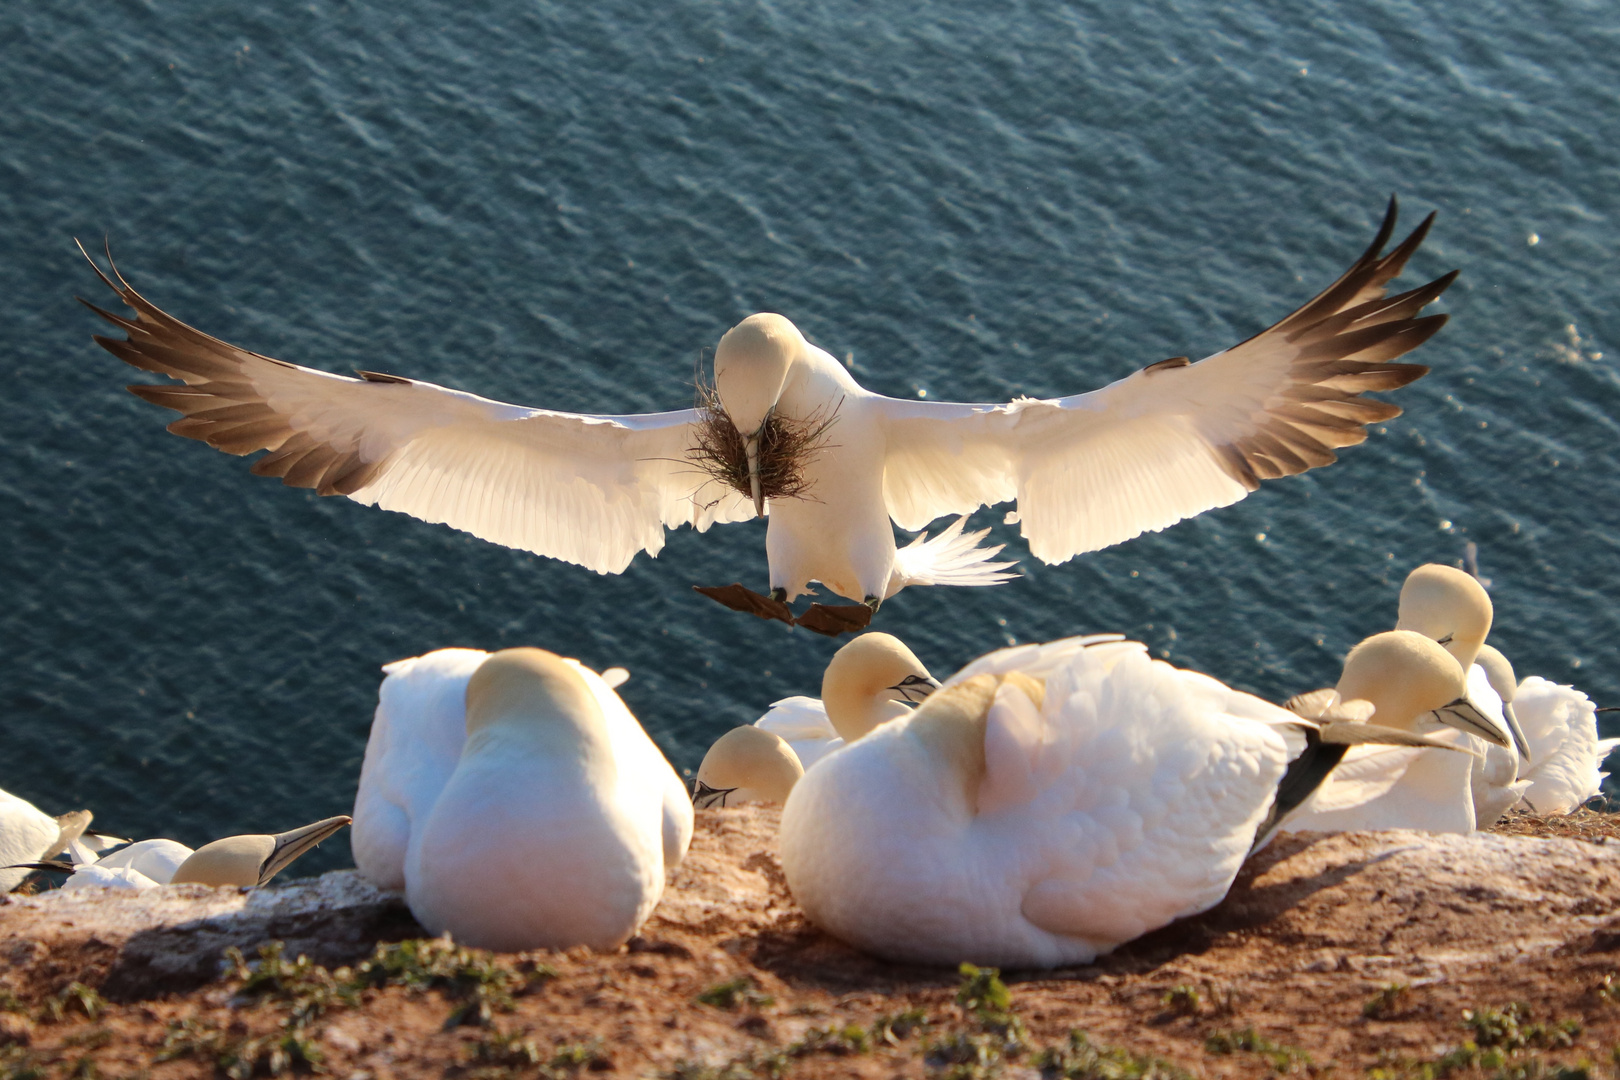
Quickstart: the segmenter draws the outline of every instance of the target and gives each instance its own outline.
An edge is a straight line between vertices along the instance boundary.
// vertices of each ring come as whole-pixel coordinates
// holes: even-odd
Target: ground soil
[[[1620,1076],[1620,832],[1616,816],[1584,812],[1570,818],[1513,817],[1488,836],[1429,839],[1413,833],[1285,836],[1252,860],[1223,905],[1137,941],[1093,965],[1044,973],[1004,972],[1011,1005],[959,1003],[960,973],[892,965],[860,955],[810,926],[789,897],[774,851],[775,812],[748,807],[701,813],[693,849],[643,933],[615,953],[576,951],[457,962],[509,984],[511,999],[492,993],[482,1022],[465,989],[387,986],[334,995],[324,971],[306,971],[253,993],[216,959],[229,921],[212,915],[155,936],[122,932],[95,908],[25,901],[0,907],[0,1080],[40,1077],[187,1077],[315,1070],[353,1079],[519,1076],[794,1077],[1161,1076],[1254,1077],[1285,1073],[1391,1077],[1580,1075]],[[421,935],[395,901],[327,920],[270,922],[237,939],[252,961],[256,935],[284,938],[328,967],[363,960],[377,944]],[[1519,1002],[1517,1018],[1486,1013]]]

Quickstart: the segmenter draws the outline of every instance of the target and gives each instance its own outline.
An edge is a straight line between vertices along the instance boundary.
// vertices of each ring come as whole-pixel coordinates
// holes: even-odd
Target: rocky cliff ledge
[[[246,1075],[316,1070],[357,1080],[392,1077],[625,1075],[697,1078],[899,1076],[1263,1076],[1289,1072],[1392,1077],[1479,1076],[1620,1076],[1620,835],[1614,815],[1513,819],[1493,833],[1451,838],[1404,832],[1285,837],[1251,862],[1222,906],[1142,939],[1095,965],[1044,973],[1004,973],[1008,994],[990,976],[901,967],[865,958],[809,927],[787,893],[774,851],[775,812],[750,808],[701,812],[692,851],[643,934],[613,955],[577,950],[504,957],[424,943],[403,904],[346,871],[247,893],[187,886],[145,893],[12,897],[0,910],[0,1078]]]

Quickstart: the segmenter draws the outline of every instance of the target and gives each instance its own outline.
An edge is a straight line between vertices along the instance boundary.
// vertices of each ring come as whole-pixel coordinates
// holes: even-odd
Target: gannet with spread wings
[[[100,276],[136,314],[131,320],[89,305],[129,336],[95,340],[128,364],[184,383],[130,386],[139,397],[183,413],[168,429],[238,456],[265,449],[252,472],[457,528],[493,542],[572,562],[604,574],[622,572],[640,550],[658,554],[667,528],[736,521],[768,513],[769,597],[737,585],[700,590],[733,608],[835,634],[864,627],[882,600],[910,584],[994,585],[1010,577],[960,524],[898,549],[891,524],[918,531],[940,517],[1012,500],[1033,556],[1055,564],[1239,500],[1263,481],[1331,463],[1337,448],[1364,442],[1367,425],[1399,415],[1399,407],[1360,395],[1403,387],[1428,369],[1392,362],[1437,332],[1447,316],[1418,314],[1450,285],[1457,272],[1393,297],[1385,291],[1424,238],[1434,215],[1385,255],[1397,215],[1393,198],[1373,244],[1332,286],[1266,331],[1194,364],[1183,356],[1158,362],[1096,391],[1067,397],[982,405],[896,399],[870,392],[780,314],[755,314],[724,334],[715,353],[713,386],[695,409],[639,415],[588,415],[510,405],[420,381],[363,371],[353,378],[275,360],[214,339],[158,309],[117,274]],[[859,604],[813,606],[796,620],[788,607],[814,581]]]

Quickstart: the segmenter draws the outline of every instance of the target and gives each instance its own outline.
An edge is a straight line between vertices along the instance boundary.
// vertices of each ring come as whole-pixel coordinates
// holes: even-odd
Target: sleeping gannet
[[[691,838],[694,811],[679,777],[628,710],[592,671],[541,649],[523,648],[495,652],[472,673],[465,690],[466,740],[454,769],[423,820],[412,824],[404,868],[407,903],[416,919],[433,934],[448,932],[461,943],[501,951],[586,946],[614,948],[635,934],[663,893],[666,870],[678,865]]]
[[[1330,832],[1405,828],[1436,832],[1467,833],[1476,829],[1472,771],[1477,755],[1471,746],[1424,749],[1396,746],[1353,746],[1330,777],[1284,826],[1284,830]],[[1370,718],[1379,725],[1423,735],[1436,734],[1450,727],[1493,747],[1511,746],[1511,735],[1497,718],[1479,708],[1470,698],[1471,685],[1455,658],[1429,636],[1401,629],[1373,635],[1351,649],[1335,690],[1343,701],[1365,701],[1374,707]]]
[[[887,722],[807,771],[789,795],[781,820],[781,863],[793,896],[816,925],[867,952],[903,962],[1040,967],[1086,962],[1152,929],[1219,903],[1251,848],[1263,840],[1281,785],[1313,772],[1308,757],[1323,750],[1332,730],[1205,676],[1150,659],[1144,645],[1103,635],[998,651],[967,665],[909,715]],[[1398,731],[1379,735],[1428,744],[1422,737]]]
[[[479,649],[445,648],[385,665],[353,810],[351,845],[357,869],[380,888],[405,890],[404,864],[413,826],[421,824],[457,765],[466,736],[465,696],[468,679],[491,654]],[[629,677],[623,668],[609,668],[599,676],[590,671],[589,684],[605,696],[607,709],[624,709],[614,690]],[[683,788],[673,800],[677,804],[686,800]]]
[[[821,700],[798,695],[776,701],[754,725],[780,737],[788,744],[806,770],[835,749],[857,739],[885,721],[905,715],[939,685],[919,659],[899,639],[885,633],[873,632],[854,637],[834,654],[823,674]]]
[[[784,803],[792,788],[803,775],[804,769],[792,747],[776,734],[756,726],[747,725],[731,729],[709,748],[694,779],[692,801],[696,809],[732,806],[747,802]]]
[[[40,862],[32,868],[70,871],[63,891],[97,887],[140,891],[170,884],[200,884],[218,887],[255,887],[265,885],[282,870],[350,822],[349,816],[336,816],[282,833],[237,835],[216,840],[194,850],[169,838],[139,841],[92,861]]]
[[[937,519],[1012,500],[1032,555],[1054,564],[1242,499],[1263,481],[1332,463],[1337,449],[1365,441],[1367,425],[1399,415],[1399,407],[1360,395],[1399,388],[1426,373],[1425,366],[1391,363],[1438,331],[1447,316],[1418,314],[1453,282],[1456,272],[1394,297],[1385,292],[1426,235],[1434,215],[1386,255],[1397,217],[1394,198],[1370,247],[1335,283],[1269,329],[1193,364],[1184,356],[1160,361],[1099,390],[1065,397],[977,405],[893,398],[867,391],[840,363],[779,314],[750,315],[719,339],[710,391],[698,408],[643,415],[587,415],[509,405],[407,378],[363,371],[355,379],[272,359],[207,336],[155,307],[117,274],[96,273],[136,314],[128,319],[90,306],[129,336],[95,340],[130,365],[185,383],[129,387],[141,398],[184,414],[168,430],[237,455],[268,449],[252,472],[457,528],[488,540],[609,573],[621,573],[640,550],[657,555],[667,530],[767,515],[768,597],[736,584],[702,591],[730,607],[835,635],[865,626],[882,600],[910,584],[989,585],[1007,579],[967,537],[897,550],[893,527],[920,531]],[[796,620],[789,607],[815,581],[856,604],[814,606]]]
[[[84,833],[92,818],[90,811],[80,810],[56,818],[46,814],[30,802],[0,789],[0,893],[8,892],[20,885],[32,871],[24,865],[53,859]]]

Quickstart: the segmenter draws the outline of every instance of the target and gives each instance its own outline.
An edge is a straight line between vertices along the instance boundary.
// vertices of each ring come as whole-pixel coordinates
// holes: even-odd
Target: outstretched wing
[[[1396,249],[1381,255],[1396,223],[1396,203],[1393,197],[1378,235],[1362,257],[1328,289],[1280,322],[1243,343],[1193,364],[1184,358],[1162,361],[1095,392],[1051,400],[1024,399],[1000,406],[882,399],[889,427],[884,492],[891,515],[902,528],[916,530],[942,515],[971,513],[976,507],[1016,499],[1024,535],[1034,556],[1055,564],[1241,499],[1263,480],[1297,473],[1336,461],[1335,449],[1365,441],[1366,425],[1399,416],[1400,407],[1359,395],[1404,386],[1428,372],[1426,366],[1390,363],[1438,331],[1446,315],[1417,316],[1453,282],[1456,271],[1409,292],[1386,297],[1385,290],[1426,236],[1433,213]]]
[[[462,530],[492,542],[579,564],[602,574],[623,572],[638,551],[660,552],[666,527],[743,520],[754,515],[748,499],[716,483],[686,461],[694,410],[613,417],[521,408],[423,382],[369,372],[353,378],[306,368],[237,348],[190,327],[147,301],[113,269],[114,279],[96,272],[137,315],[130,320],[85,303],[128,335],[125,341],[96,336],[96,342],[134,367],[167,375],[185,385],[141,384],[128,387],[136,396],[184,414],[168,430],[237,455],[268,449],[250,471],[328,495],[335,494]]]

